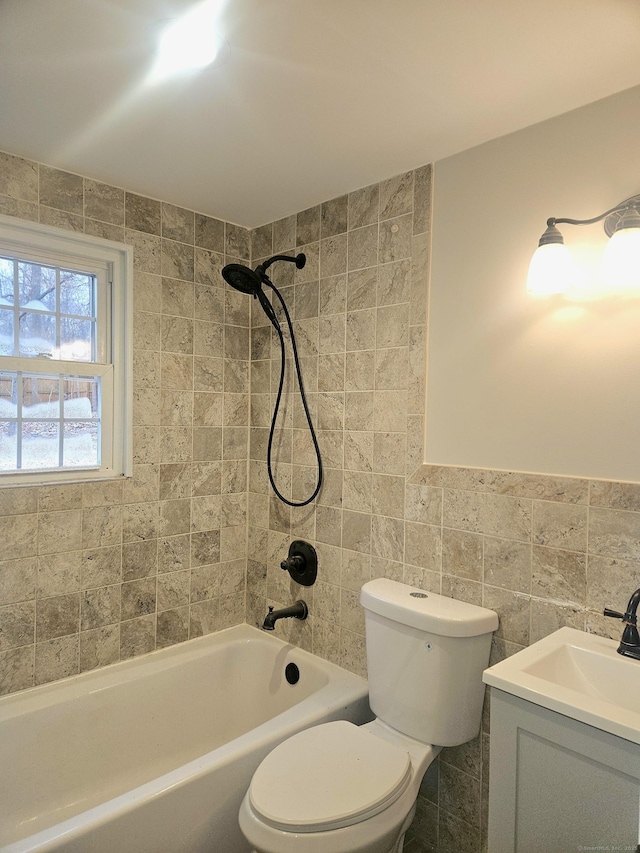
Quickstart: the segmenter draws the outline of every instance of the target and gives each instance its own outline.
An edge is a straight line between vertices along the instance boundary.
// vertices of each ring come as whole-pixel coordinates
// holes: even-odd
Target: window
[[[131,473],[131,249],[113,242],[0,216],[0,485],[108,478]]]

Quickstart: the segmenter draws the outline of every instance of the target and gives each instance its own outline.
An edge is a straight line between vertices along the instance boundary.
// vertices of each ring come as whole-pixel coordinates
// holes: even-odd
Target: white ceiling
[[[154,59],[154,44],[164,23],[190,8],[195,0],[0,0],[0,150],[5,150],[249,227],[272,221],[354,189],[444,157],[640,83],[640,2],[636,0],[253,0],[227,0],[219,22],[230,49],[227,63],[150,88],[142,84]]]

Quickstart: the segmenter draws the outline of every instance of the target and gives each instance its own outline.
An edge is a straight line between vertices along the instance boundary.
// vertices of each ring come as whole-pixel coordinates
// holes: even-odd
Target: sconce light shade
[[[604,229],[609,239],[601,264],[601,277],[609,294],[636,291],[640,296],[640,195],[635,195],[592,219],[551,218],[547,219],[547,228],[540,239],[538,247],[531,260],[526,291],[533,295],[547,295],[569,293],[576,285],[576,271],[557,224],[588,225],[604,221]]]
[[[640,291],[640,216],[636,210],[629,210],[620,220],[605,249],[601,264],[601,278],[608,288],[614,291]]]
[[[575,278],[575,269],[572,257],[564,242],[561,234],[553,223],[549,225],[540,239],[538,247],[534,253],[530,263],[527,284],[527,291],[532,295],[544,296],[565,293],[573,286]]]

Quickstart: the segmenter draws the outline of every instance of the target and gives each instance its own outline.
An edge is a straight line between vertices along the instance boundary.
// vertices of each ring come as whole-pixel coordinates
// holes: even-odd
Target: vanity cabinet
[[[640,788],[640,745],[492,687],[491,692],[491,727],[488,853],[586,853],[590,851],[616,851],[627,853],[639,852]]]

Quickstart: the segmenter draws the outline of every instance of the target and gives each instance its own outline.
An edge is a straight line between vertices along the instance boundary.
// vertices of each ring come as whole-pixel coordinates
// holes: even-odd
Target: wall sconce
[[[589,225],[604,220],[604,230],[610,238],[603,256],[600,273],[608,292],[616,293],[640,290],[640,194],[626,200],[600,215],[590,219],[550,218],[530,263],[527,286],[527,291],[534,295],[547,295],[569,293],[576,282],[575,267],[570,253],[556,224]]]

